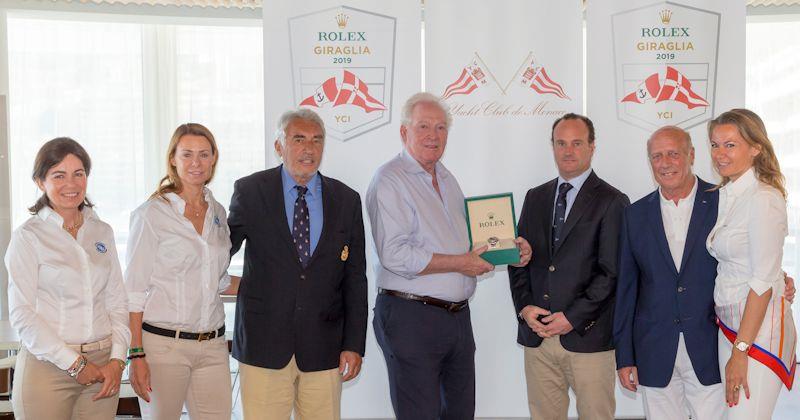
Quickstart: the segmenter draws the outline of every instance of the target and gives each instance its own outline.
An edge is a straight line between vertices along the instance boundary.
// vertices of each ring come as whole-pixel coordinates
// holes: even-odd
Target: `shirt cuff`
[[[426,268],[430,263],[433,257],[433,252],[421,251],[419,256],[422,258],[414,258],[414,260],[411,267],[409,267],[414,274],[415,277]]]
[[[61,370],[66,370],[70,368],[79,356],[79,353],[65,345],[64,347],[63,347],[54,354],[52,362]]]
[[[124,361],[126,360],[127,346],[120,343],[113,342],[112,344],[110,356],[111,359],[118,359]]]
[[[227,273],[221,277],[218,287],[218,291],[217,289],[218,294],[226,290],[231,284],[231,276]]]
[[[770,289],[774,286],[774,282],[769,282],[757,279],[750,279],[748,282],[749,287],[759,296],[763,295],[766,291]]]
[[[143,312],[145,304],[146,298],[146,293],[134,292],[128,292],[128,312]]]

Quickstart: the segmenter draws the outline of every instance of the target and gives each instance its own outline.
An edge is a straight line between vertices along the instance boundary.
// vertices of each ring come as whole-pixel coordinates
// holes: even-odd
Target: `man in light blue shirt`
[[[306,202],[309,216],[310,240],[310,253],[313,255],[322,232],[323,220],[324,215],[323,211],[322,190],[322,186],[319,173],[315,173],[307,182],[305,186],[307,190],[304,197]],[[284,197],[284,204],[289,231],[293,231],[294,225],[294,220],[295,204],[299,195],[297,186],[303,186],[297,182],[287,169],[287,165],[281,165],[283,193]]]
[[[387,364],[392,402],[397,419],[474,419],[475,393],[474,341],[468,304],[476,286],[476,277],[495,268],[479,256],[487,247],[470,251],[463,194],[455,178],[440,161],[445,149],[449,127],[452,121],[448,107],[437,97],[428,93],[418,93],[410,98],[403,107],[401,133],[404,151],[378,169],[368,189],[366,201],[380,266],[377,270],[379,293],[376,302],[373,324],[377,340],[383,351]],[[531,255],[529,243],[519,239],[521,265],[526,264]]]

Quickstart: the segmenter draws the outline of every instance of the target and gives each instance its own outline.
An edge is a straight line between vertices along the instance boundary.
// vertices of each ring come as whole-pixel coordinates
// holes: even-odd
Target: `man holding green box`
[[[404,149],[400,154],[379,168],[368,189],[366,203],[380,265],[376,270],[379,290],[373,323],[377,341],[383,351],[387,364],[392,403],[397,419],[474,419],[475,399],[475,347],[468,303],[476,287],[476,276],[489,272],[495,267],[480,257],[487,246],[470,251],[463,194],[455,178],[440,161],[447,143],[447,135],[452,120],[447,105],[430,93],[419,93],[411,97],[403,107],[400,132]],[[519,239],[521,264],[530,260],[530,245]]]

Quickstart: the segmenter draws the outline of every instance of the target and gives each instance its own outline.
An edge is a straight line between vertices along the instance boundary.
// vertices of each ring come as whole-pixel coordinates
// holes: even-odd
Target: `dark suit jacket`
[[[612,350],[612,315],[617,273],[617,253],[619,233],[623,210],[629,203],[628,197],[602,180],[592,171],[578,193],[565,222],[559,246],[551,253],[551,234],[553,219],[553,210],[558,179],[552,180],[527,192],[517,230],[532,246],[533,258],[525,268],[508,267],[512,297],[518,314],[526,305],[534,305],[555,312],[562,311],[575,329],[560,337],[561,345],[569,351],[586,353]],[[524,321],[518,319],[518,343],[528,347],[538,347],[543,340],[530,329]]]
[[[273,369],[285,368],[293,354],[301,371],[319,371],[338,367],[340,352],[346,350],[364,354],[367,322],[367,281],[365,273],[365,241],[360,197],[356,192],[337,180],[321,176],[324,221],[321,235],[308,266],[304,269],[299,261],[288,226],[285,210],[280,166],[236,180],[228,218],[231,234],[233,256],[246,239],[243,275],[237,299],[233,355],[239,361],[250,365]]]
[[[708,191],[713,185],[699,180],[680,268],[676,269],[665,234],[658,191],[649,194],[626,209],[620,240],[620,257],[614,325],[617,367],[637,366],[639,383],[646,386],[664,387],[671,381],[678,345],[679,333],[683,332],[685,344],[695,372],[701,384],[708,385],[720,382],[717,352],[717,329],[715,318],[713,293],[716,275],[717,262],[707,251],[706,240],[716,221],[719,195],[717,191]]]

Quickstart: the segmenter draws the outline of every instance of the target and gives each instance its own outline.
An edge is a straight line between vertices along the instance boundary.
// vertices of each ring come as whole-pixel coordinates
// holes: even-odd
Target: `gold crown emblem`
[[[668,9],[663,9],[659,14],[659,16],[663,24],[669,24],[672,16],[672,11]]]
[[[338,27],[342,29],[345,28],[348,22],[349,18],[349,16],[342,13],[341,13],[335,16]]]

